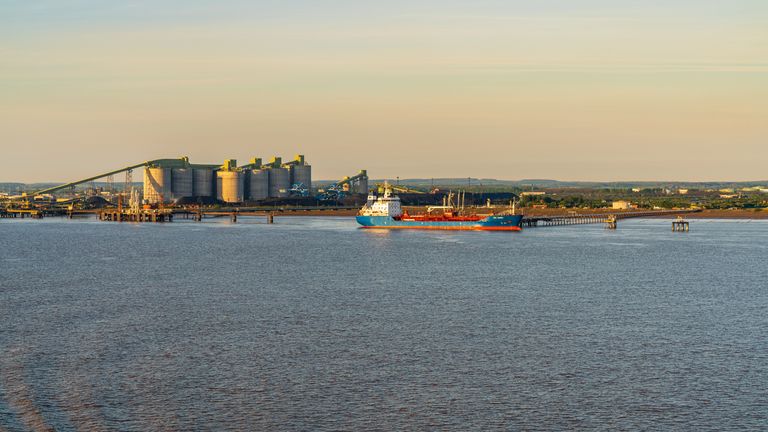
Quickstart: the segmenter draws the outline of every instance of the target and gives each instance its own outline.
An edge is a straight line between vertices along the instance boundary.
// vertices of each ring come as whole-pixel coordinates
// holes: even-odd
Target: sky
[[[306,155],[315,179],[335,179],[366,169],[373,178],[472,177],[506,179],[541,178],[596,181],[637,180],[711,181],[768,180],[768,0],[498,0],[278,1],[238,0],[204,1],[0,0],[0,181],[69,181],[150,159],[189,156],[193,163],[219,163],[228,158]]]

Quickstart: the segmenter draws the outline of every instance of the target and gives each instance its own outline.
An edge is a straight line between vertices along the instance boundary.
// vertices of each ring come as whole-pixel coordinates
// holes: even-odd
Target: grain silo
[[[193,170],[190,168],[173,168],[171,172],[172,187],[171,188],[172,194],[171,198],[174,200],[193,196]]]
[[[167,168],[155,167],[147,167],[144,171],[144,198],[149,204],[170,202],[172,195],[172,181],[171,170]]]
[[[306,164],[305,160],[304,155],[297,155],[295,161],[292,162],[290,166],[291,180],[291,184],[303,184],[307,189],[311,190],[311,165]]]
[[[274,167],[269,169],[269,197],[276,197],[283,198],[289,196],[291,185],[290,173],[288,168],[280,167]]]
[[[265,169],[254,169],[249,171],[249,191],[248,200],[261,200],[269,197],[269,170]]]
[[[213,197],[214,181],[214,177],[213,170],[209,168],[193,168],[193,192],[195,197]]]
[[[244,187],[243,176],[241,172],[235,170],[231,171],[221,170],[217,172],[217,199],[227,203],[238,203],[243,201],[243,193]]]
[[[367,170],[361,170],[359,174],[361,176],[360,177],[358,181],[357,193],[362,194],[367,194],[369,193],[368,186],[369,188],[368,181]]]

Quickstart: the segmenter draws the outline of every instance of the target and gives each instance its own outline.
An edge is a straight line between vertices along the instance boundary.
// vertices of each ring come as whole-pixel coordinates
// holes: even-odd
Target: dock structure
[[[45,215],[43,210],[37,209],[26,209],[9,208],[0,210],[0,218],[25,218],[42,219]]]
[[[672,222],[672,231],[675,232],[688,232],[689,230],[689,222],[685,220],[682,216],[678,216],[676,220]]]
[[[529,228],[588,224],[605,223],[607,228],[612,229],[616,229],[618,220],[633,218],[677,215],[698,212],[701,210],[658,210],[656,211],[626,212],[622,212],[606,214],[575,214],[555,216],[528,216],[524,217],[521,223],[523,227]]]
[[[139,193],[135,190],[131,190],[130,200],[127,207],[123,208],[123,203],[122,194],[118,199],[118,204],[117,208],[99,210],[98,215],[100,221],[121,222],[171,222],[173,219],[173,210],[161,206],[158,208],[142,208],[140,205]]]
[[[299,207],[243,207],[210,209],[206,209],[199,206],[195,207],[177,208],[173,209],[173,214],[184,219],[192,219],[193,221],[200,222],[207,218],[220,218],[225,217],[229,218],[231,222],[236,223],[240,217],[257,217],[264,216],[269,224],[274,223],[275,216],[280,215],[301,215],[306,213],[311,215],[314,212],[321,212],[326,215],[335,215],[337,214],[345,216],[351,215],[351,212],[355,212],[360,209],[355,206],[335,206],[331,207],[327,206]]]
[[[99,220],[103,221],[122,222],[171,222],[173,218],[173,212],[167,209],[163,210],[151,209],[135,212],[128,210],[122,210],[120,211],[112,209],[107,210],[103,210],[98,213]]]

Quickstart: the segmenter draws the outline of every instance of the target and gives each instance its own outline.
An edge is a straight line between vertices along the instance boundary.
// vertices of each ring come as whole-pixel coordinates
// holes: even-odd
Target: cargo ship
[[[442,206],[429,206],[425,214],[411,215],[403,211],[399,197],[393,194],[390,188],[385,186],[382,196],[369,195],[366,203],[358,213],[357,222],[365,228],[398,229],[468,230],[505,231],[520,231],[523,216],[514,214],[513,209],[503,214],[493,215],[464,215],[453,206],[451,196],[447,197]]]

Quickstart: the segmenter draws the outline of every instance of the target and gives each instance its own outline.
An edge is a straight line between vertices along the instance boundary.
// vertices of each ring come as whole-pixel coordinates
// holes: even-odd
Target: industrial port
[[[256,156],[240,166],[235,159],[226,159],[221,163],[192,163],[188,157],[150,160],[63,184],[28,186],[24,189],[0,193],[0,218],[94,215],[105,221],[162,222],[173,220],[174,216],[197,221],[212,217],[228,217],[233,221],[242,216],[267,216],[270,222],[275,214],[355,215],[370,191],[381,192],[382,180],[370,180],[366,169],[338,180],[313,181],[312,168],[303,154],[299,154],[289,161],[275,155],[266,161]],[[502,184],[498,181],[467,178],[464,184],[448,179],[405,180],[401,183],[399,179],[390,186],[412,213],[419,213],[423,206],[437,205],[451,195],[451,188],[461,189],[471,211],[488,213],[515,203],[525,215],[523,227],[568,225],[590,223],[606,223],[614,216],[619,219],[689,213],[693,217],[724,208],[731,212],[720,217],[733,217],[735,209],[749,212],[748,218],[762,217],[765,212],[757,212],[766,206],[763,187],[733,185],[684,185],[662,188],[646,185],[627,187],[620,185],[550,185],[541,180],[538,186],[514,183]],[[140,174],[140,182],[134,183],[134,175]],[[124,181],[116,180],[116,176],[124,176]]]
[[[348,195],[367,194],[369,185],[367,171],[362,169],[356,174],[326,185],[322,188],[313,188],[312,167],[305,159],[305,155],[296,155],[293,160],[285,161],[276,155],[264,164],[262,158],[253,158],[246,164],[238,166],[236,159],[227,159],[221,164],[203,164],[191,163],[188,157],[173,159],[156,159],[132,165],[71,182],[11,196],[6,196],[5,200],[10,203],[54,204],[59,203],[69,203],[94,195],[105,196],[111,205],[117,198],[130,196],[133,187],[133,175],[136,169],[143,169],[143,186],[139,199],[143,205],[187,205],[191,204],[220,205],[258,204],[266,201],[290,198],[305,198],[325,202],[340,202]],[[93,186],[86,195],[75,191],[78,186],[90,184],[99,179],[107,179],[108,183],[114,186],[114,175],[125,174],[125,181],[122,187],[110,187],[110,191],[99,191]]]

